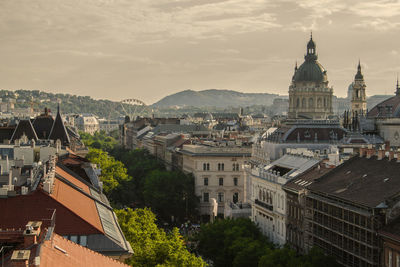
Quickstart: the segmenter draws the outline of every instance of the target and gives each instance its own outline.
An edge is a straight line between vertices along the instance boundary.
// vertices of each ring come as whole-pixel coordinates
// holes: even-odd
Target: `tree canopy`
[[[147,208],[133,210],[129,208],[123,210],[116,210],[120,226],[125,235],[125,236],[130,243],[134,252],[133,256],[126,262],[132,266],[146,267],[149,266],[183,266],[181,267],[191,266],[195,267],[200,266],[205,266],[205,262],[200,258],[189,252],[186,247],[181,235],[179,233],[177,228],[174,228],[171,232],[167,233],[163,230],[157,227],[155,215]]]
[[[206,225],[202,225],[199,233],[195,238],[198,242],[198,252],[204,257],[212,261],[215,266],[227,267],[231,266],[236,267],[316,267],[322,266],[329,267],[334,267],[339,266],[332,257],[325,256],[320,250],[313,248],[307,255],[299,255],[293,250],[287,247],[280,248],[275,246],[262,234],[257,226],[248,219],[241,218],[236,220],[228,219],[220,219]]]

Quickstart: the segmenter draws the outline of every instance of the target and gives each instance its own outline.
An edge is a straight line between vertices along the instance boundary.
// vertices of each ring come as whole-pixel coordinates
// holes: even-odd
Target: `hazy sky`
[[[400,1],[374,0],[192,0],[0,0],[0,89],[36,89],[53,92],[69,93],[116,100],[128,98],[138,98],[149,104],[169,94],[187,89],[200,90],[213,88],[236,90],[246,92],[265,92],[287,94],[295,61],[302,63],[311,28],[316,42],[320,63],[327,69],[328,77],[336,95],[342,96],[346,94],[348,84],[353,80],[360,57],[367,85],[367,94],[393,94],[396,76],[400,69]]]

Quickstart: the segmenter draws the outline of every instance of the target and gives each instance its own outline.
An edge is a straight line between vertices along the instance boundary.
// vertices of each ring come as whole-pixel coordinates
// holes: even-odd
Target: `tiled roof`
[[[68,197],[64,196],[64,194],[60,194],[58,199],[51,197],[46,193],[38,189],[30,194],[0,199],[0,228],[25,228],[26,222],[32,220],[42,220],[45,218],[50,218],[53,211],[56,209],[56,232],[62,235],[78,234],[79,235],[99,234],[104,233],[97,214],[97,219],[89,218],[94,216],[93,212],[85,213],[89,208],[96,209],[94,202],[88,204],[85,198],[77,197],[75,193]],[[62,186],[63,182],[56,180],[56,186],[58,191]],[[75,199],[67,206],[64,205],[68,198]],[[49,226],[50,221],[43,221],[44,226]],[[68,190],[67,194],[72,192]],[[60,199],[63,203],[58,202]],[[81,203],[78,201],[84,201]]]
[[[45,114],[38,116],[34,119],[33,124],[33,126],[39,139],[48,139],[54,120],[52,116],[50,115],[43,115]]]
[[[393,117],[400,117],[400,95],[397,95],[385,100],[378,104],[372,109],[368,112],[368,117],[376,117],[380,118]]]
[[[289,182],[284,185],[284,188],[294,191],[298,191],[305,188],[313,183],[315,179],[317,179],[328,172],[328,171],[332,170],[331,168],[327,168],[325,164],[318,164],[320,165],[316,165],[311,169],[305,172],[294,179],[290,180]]]
[[[46,240],[43,244],[40,249],[40,267],[81,267],[114,267],[129,266],[121,262],[117,261],[86,248],[66,239],[54,233],[52,240]]]
[[[56,141],[57,139],[61,140],[62,144],[69,144],[70,142],[69,136],[67,132],[66,128],[63,121],[62,120],[61,115],[59,110],[59,108],[54,122],[49,135],[49,139],[52,140]]]
[[[61,181],[57,178],[54,183],[54,190],[50,196],[56,200],[61,204],[91,225],[92,226],[99,231],[104,233],[104,232],[95,203],[95,201],[88,196],[80,192],[66,183]],[[68,176],[68,180],[73,183],[78,181],[70,179],[73,176]],[[87,188],[84,186],[81,191],[86,193]],[[79,182],[75,186],[79,187]]]
[[[400,192],[400,181],[399,177],[400,169],[400,164],[394,160],[390,161],[386,158],[378,160],[376,156],[369,158],[355,156],[321,177],[307,188],[312,191],[327,194],[343,199],[347,201],[374,208],[388,199],[392,197]]]
[[[34,129],[32,125],[30,120],[21,120],[18,124],[11,138],[11,142],[13,142],[17,139],[20,139],[23,135],[27,136],[28,140],[30,140],[34,139],[35,141],[39,139],[38,138]]]
[[[88,185],[84,183],[77,178],[68,173],[64,170],[58,166],[56,166],[56,174],[61,176],[63,178],[74,184],[76,186],[88,194],[90,194],[90,190]]]
[[[11,140],[11,138],[15,130],[15,127],[11,127],[8,126],[4,127],[0,127],[0,141],[2,144],[4,140]]]

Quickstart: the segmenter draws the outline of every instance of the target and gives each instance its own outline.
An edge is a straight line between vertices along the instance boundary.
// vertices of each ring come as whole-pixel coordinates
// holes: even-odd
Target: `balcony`
[[[273,206],[269,204],[259,201],[261,200],[255,199],[255,204],[260,206],[271,211],[273,211]]]

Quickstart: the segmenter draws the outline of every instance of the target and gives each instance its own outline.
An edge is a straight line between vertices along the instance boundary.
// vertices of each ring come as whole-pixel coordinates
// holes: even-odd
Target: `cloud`
[[[378,18],[374,18],[376,19],[369,19],[363,20],[359,23],[354,24],[353,26],[354,28],[371,29],[379,31],[387,31],[391,30],[396,29],[400,26],[400,22],[394,22],[389,20]]]

